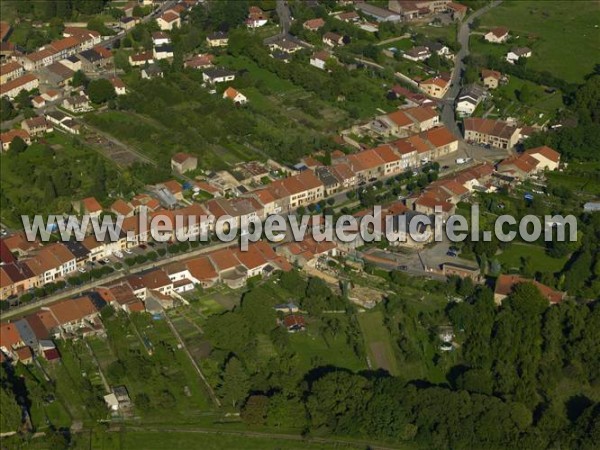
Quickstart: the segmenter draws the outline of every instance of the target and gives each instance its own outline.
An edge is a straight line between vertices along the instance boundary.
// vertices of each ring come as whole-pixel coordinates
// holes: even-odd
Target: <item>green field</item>
[[[599,45],[600,41],[600,7],[597,1],[520,1],[505,1],[482,16],[480,31],[484,31],[493,27],[502,26],[509,28],[512,37],[521,36],[517,44],[521,46],[528,45],[533,51],[533,56],[527,61],[527,66],[537,70],[549,72],[572,83],[581,83],[586,75],[591,72],[600,59]]]
[[[398,363],[393,350],[391,337],[383,322],[383,313],[379,310],[375,311],[371,311],[359,314],[358,318],[363,334],[368,355],[373,369],[382,368],[389,371],[393,375],[398,375],[399,371]]]
[[[545,249],[539,246],[529,244],[513,243],[506,251],[505,249],[498,258],[501,264],[505,265],[508,269],[513,268],[520,268],[522,264],[521,259],[523,257],[530,257],[536,270],[544,272],[559,272],[567,261],[567,258],[553,258],[547,255]]]

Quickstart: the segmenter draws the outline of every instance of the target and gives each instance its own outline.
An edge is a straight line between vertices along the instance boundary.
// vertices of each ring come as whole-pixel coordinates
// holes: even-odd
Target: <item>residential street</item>
[[[470,26],[474,20],[484,14],[490,9],[499,5],[503,0],[497,0],[476,11],[467,18],[461,25],[458,33],[457,40],[461,47],[455,58],[455,66],[452,74],[451,85],[443,100],[443,104],[441,114],[441,120],[455,135],[460,136],[462,135],[457,125],[456,120],[454,106],[454,102],[460,90],[465,70],[464,58],[469,55],[469,46]]]

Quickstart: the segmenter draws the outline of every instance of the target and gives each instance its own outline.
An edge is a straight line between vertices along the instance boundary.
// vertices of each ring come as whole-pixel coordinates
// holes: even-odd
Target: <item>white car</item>
[[[113,251],[113,255],[114,255],[119,258],[123,258],[123,253],[119,251],[115,251],[114,253]]]
[[[78,271],[82,273],[85,273],[86,271],[86,269],[82,267],[78,268]]]
[[[130,255],[134,253],[129,249],[124,249],[124,251],[125,253]]]
[[[110,260],[108,258],[104,258],[101,260],[105,263],[110,263]]]

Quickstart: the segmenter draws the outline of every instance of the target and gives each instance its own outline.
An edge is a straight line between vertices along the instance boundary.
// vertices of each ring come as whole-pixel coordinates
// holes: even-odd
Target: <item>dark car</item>
[[[147,249],[147,245],[142,244],[138,246],[140,247],[139,248],[143,249],[143,250]]]
[[[456,253],[452,251],[449,251],[445,254],[448,256],[453,257],[457,257],[457,253]]]

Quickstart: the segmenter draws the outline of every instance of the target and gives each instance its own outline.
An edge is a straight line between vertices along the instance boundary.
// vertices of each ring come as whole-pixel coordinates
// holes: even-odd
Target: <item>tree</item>
[[[246,398],[250,385],[250,380],[248,375],[245,370],[243,365],[239,359],[234,355],[229,358],[221,375],[221,381],[218,390],[221,396],[226,403],[230,403],[232,407],[236,407]]]
[[[251,425],[264,425],[267,415],[267,411],[269,403],[269,397],[262,395],[251,395],[246,401],[240,415],[245,422]]]
[[[93,103],[100,104],[116,98],[116,93],[114,88],[111,82],[107,79],[98,79],[90,82],[87,89],[90,99]]]
[[[11,154],[17,154],[21,153],[25,151],[27,147],[27,145],[24,140],[20,137],[16,136],[11,143],[9,147],[9,150]]]
[[[74,73],[71,83],[72,87],[87,87],[90,82],[89,78],[87,77],[83,71],[79,70]]]
[[[9,99],[4,95],[0,100],[0,121],[6,121],[12,119],[16,114],[13,106]]]

